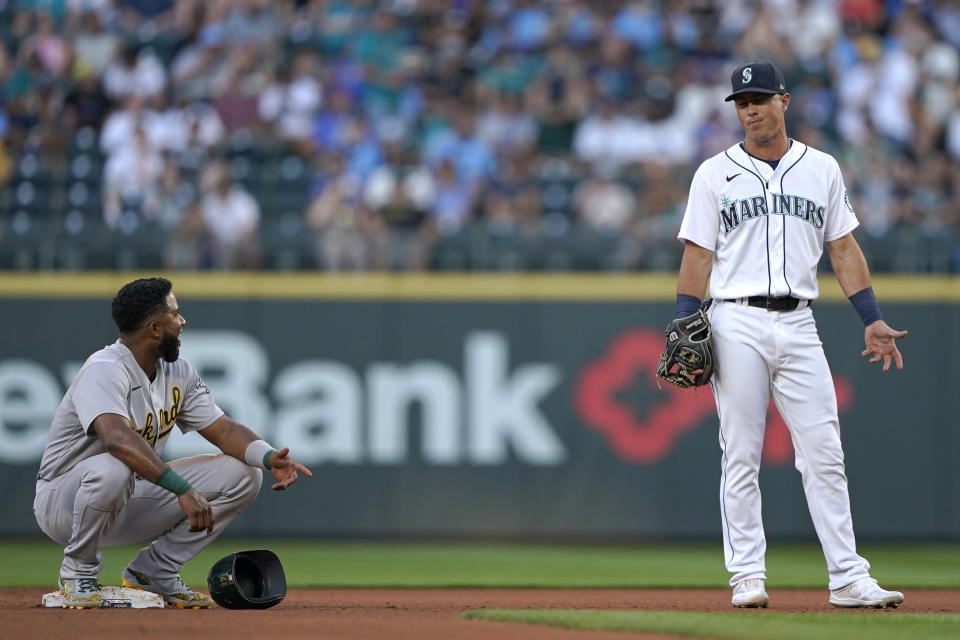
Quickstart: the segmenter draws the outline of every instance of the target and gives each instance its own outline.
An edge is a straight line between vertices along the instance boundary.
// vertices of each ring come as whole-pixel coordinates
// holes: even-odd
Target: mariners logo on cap
[[[738,93],[762,93],[769,94],[786,93],[786,89],[783,74],[773,63],[765,61],[754,61],[740,66],[733,70],[731,77],[732,92],[725,100],[731,101]]]

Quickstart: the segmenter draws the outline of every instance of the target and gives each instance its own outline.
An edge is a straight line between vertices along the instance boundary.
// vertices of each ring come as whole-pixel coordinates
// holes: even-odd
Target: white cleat
[[[765,580],[755,578],[753,579],[745,579],[737,583],[733,589],[732,601],[733,606],[743,608],[766,608],[769,603],[769,597],[765,590]]]
[[[876,580],[870,577],[864,577],[842,588],[831,591],[829,600],[832,605],[838,607],[865,607],[880,608],[889,607],[894,608],[903,602],[904,597],[901,592],[884,590],[878,584]]]

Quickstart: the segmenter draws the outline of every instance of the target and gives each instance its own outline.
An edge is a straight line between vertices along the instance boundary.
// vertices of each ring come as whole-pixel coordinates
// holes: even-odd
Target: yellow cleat
[[[64,579],[58,578],[60,590],[64,597],[66,604],[62,607],[67,608],[82,609],[89,608],[100,608],[102,601],[100,586],[96,578]]]
[[[128,567],[123,570],[121,577],[122,586],[147,591],[161,595],[167,604],[174,607],[186,609],[205,609],[212,608],[215,603],[209,596],[192,590],[177,576],[173,578],[152,578],[140,572],[134,571]]]

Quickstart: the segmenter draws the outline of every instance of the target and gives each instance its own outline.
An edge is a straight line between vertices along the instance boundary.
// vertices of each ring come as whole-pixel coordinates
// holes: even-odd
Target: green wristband
[[[168,465],[154,483],[178,496],[182,495],[191,489],[191,485],[181,476],[174,471]]]
[[[275,449],[270,449],[263,457],[263,465],[265,469],[272,469],[270,462],[270,457],[273,453],[277,453]]]

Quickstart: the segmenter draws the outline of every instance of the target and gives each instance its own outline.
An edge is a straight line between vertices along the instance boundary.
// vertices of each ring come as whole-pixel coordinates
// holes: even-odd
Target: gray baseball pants
[[[169,466],[188,481],[211,505],[215,520],[212,533],[188,531],[190,520],[180,508],[176,495],[138,476],[122,462],[107,452],[83,460],[70,471],[52,480],[37,480],[34,511],[38,524],[45,534],[65,547],[60,577],[66,579],[98,577],[102,569],[103,547],[125,545],[156,538],[129,563],[130,568],[152,577],[167,578],[179,575],[183,565],[216,539],[235,517],[248,507],[258,495],[262,482],[262,471],[224,454],[199,455],[170,462]]]

